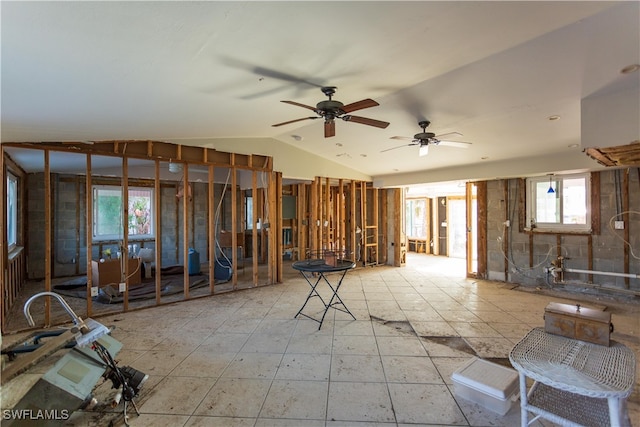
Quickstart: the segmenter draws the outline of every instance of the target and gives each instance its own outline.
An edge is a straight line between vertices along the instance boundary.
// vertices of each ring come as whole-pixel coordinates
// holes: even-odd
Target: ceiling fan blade
[[[297,106],[305,108],[311,110],[315,112],[316,110],[316,108],[314,107],[299,103],[292,101],[284,100],[280,102],[286,103]]]
[[[405,144],[398,146],[390,148],[380,151],[381,153],[393,150],[404,147],[418,145],[417,143],[413,143],[409,144]]]
[[[371,99],[366,99],[345,105],[341,108],[345,113],[349,113],[358,110],[372,107],[380,105],[377,102]]]
[[[386,128],[390,124],[387,122],[381,121],[373,119],[363,117],[348,115],[344,115],[346,116],[340,117],[344,120],[362,124],[376,127],[381,128]]]
[[[414,138],[412,137],[394,136],[389,139],[401,140],[410,141],[414,141]]]
[[[428,144],[423,144],[425,145],[421,145],[419,149],[419,156],[425,156],[428,154],[428,150],[429,148]]]
[[[472,144],[467,142],[451,141],[447,141],[439,140],[438,145],[448,146],[452,147],[461,148],[467,148]]]
[[[328,120],[330,121],[325,121],[324,127],[325,137],[326,138],[335,136],[335,121],[333,120]]]
[[[435,136],[436,139],[446,138],[452,136],[459,137],[463,136],[461,133],[457,132],[449,132],[451,133],[447,133],[438,135]]]
[[[305,120],[313,119],[317,119],[320,117],[304,117],[306,118],[302,118],[288,121],[272,125],[272,127],[276,127]]]

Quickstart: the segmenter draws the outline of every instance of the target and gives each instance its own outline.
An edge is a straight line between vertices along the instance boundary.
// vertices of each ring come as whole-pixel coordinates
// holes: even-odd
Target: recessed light
[[[560,119],[560,116],[558,115],[552,115],[548,117],[548,120],[551,121],[555,121]]]
[[[480,160],[486,160],[490,158],[488,156],[484,156],[480,158],[482,159]]]
[[[573,144],[568,145],[568,148],[576,148],[580,145],[575,143]]]
[[[360,154],[361,157],[367,157],[367,155],[365,154]]]
[[[640,71],[640,64],[633,64],[625,67],[619,72],[622,74],[630,74],[638,71],[639,69]]]
[[[339,147],[342,147],[344,145],[341,143],[336,143],[335,145]]]
[[[299,135],[291,135],[292,138],[296,141],[302,141],[303,139],[303,137]]]

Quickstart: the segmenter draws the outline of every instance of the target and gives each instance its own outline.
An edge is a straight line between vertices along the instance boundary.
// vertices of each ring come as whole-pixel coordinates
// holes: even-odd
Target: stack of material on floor
[[[513,403],[519,397],[519,377],[516,371],[491,362],[474,357],[453,373],[452,378],[454,385],[454,393],[458,396],[471,401],[501,415],[505,415],[511,408]]]

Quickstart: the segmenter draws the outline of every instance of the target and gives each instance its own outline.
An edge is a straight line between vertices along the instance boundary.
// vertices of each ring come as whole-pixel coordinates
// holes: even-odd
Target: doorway
[[[457,183],[440,183],[408,188],[405,194],[405,212],[406,222],[404,226],[407,239],[407,248],[409,252],[465,260],[465,272],[467,277],[474,277],[477,273],[477,207],[476,186],[472,183]]]

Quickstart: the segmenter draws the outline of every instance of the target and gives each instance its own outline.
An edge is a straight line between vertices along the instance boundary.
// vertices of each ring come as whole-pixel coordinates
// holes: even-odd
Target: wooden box
[[[330,251],[325,251],[324,254],[324,258],[325,264],[330,265],[328,266],[336,267],[338,263],[337,256],[336,252]]]
[[[578,304],[573,305],[550,302],[546,307],[544,316],[545,324],[545,331],[549,333],[563,336],[606,346],[610,346],[610,333],[613,332],[613,325],[611,322],[611,314],[600,310],[583,307]]]
[[[104,287],[110,284],[113,284],[117,290],[119,284],[122,280],[121,273],[121,261],[118,259],[105,259],[104,262],[92,261],[92,286]],[[128,281],[129,285],[136,285],[141,283],[141,270],[139,267],[139,260],[136,258],[130,258],[128,261],[129,275],[133,274]]]

